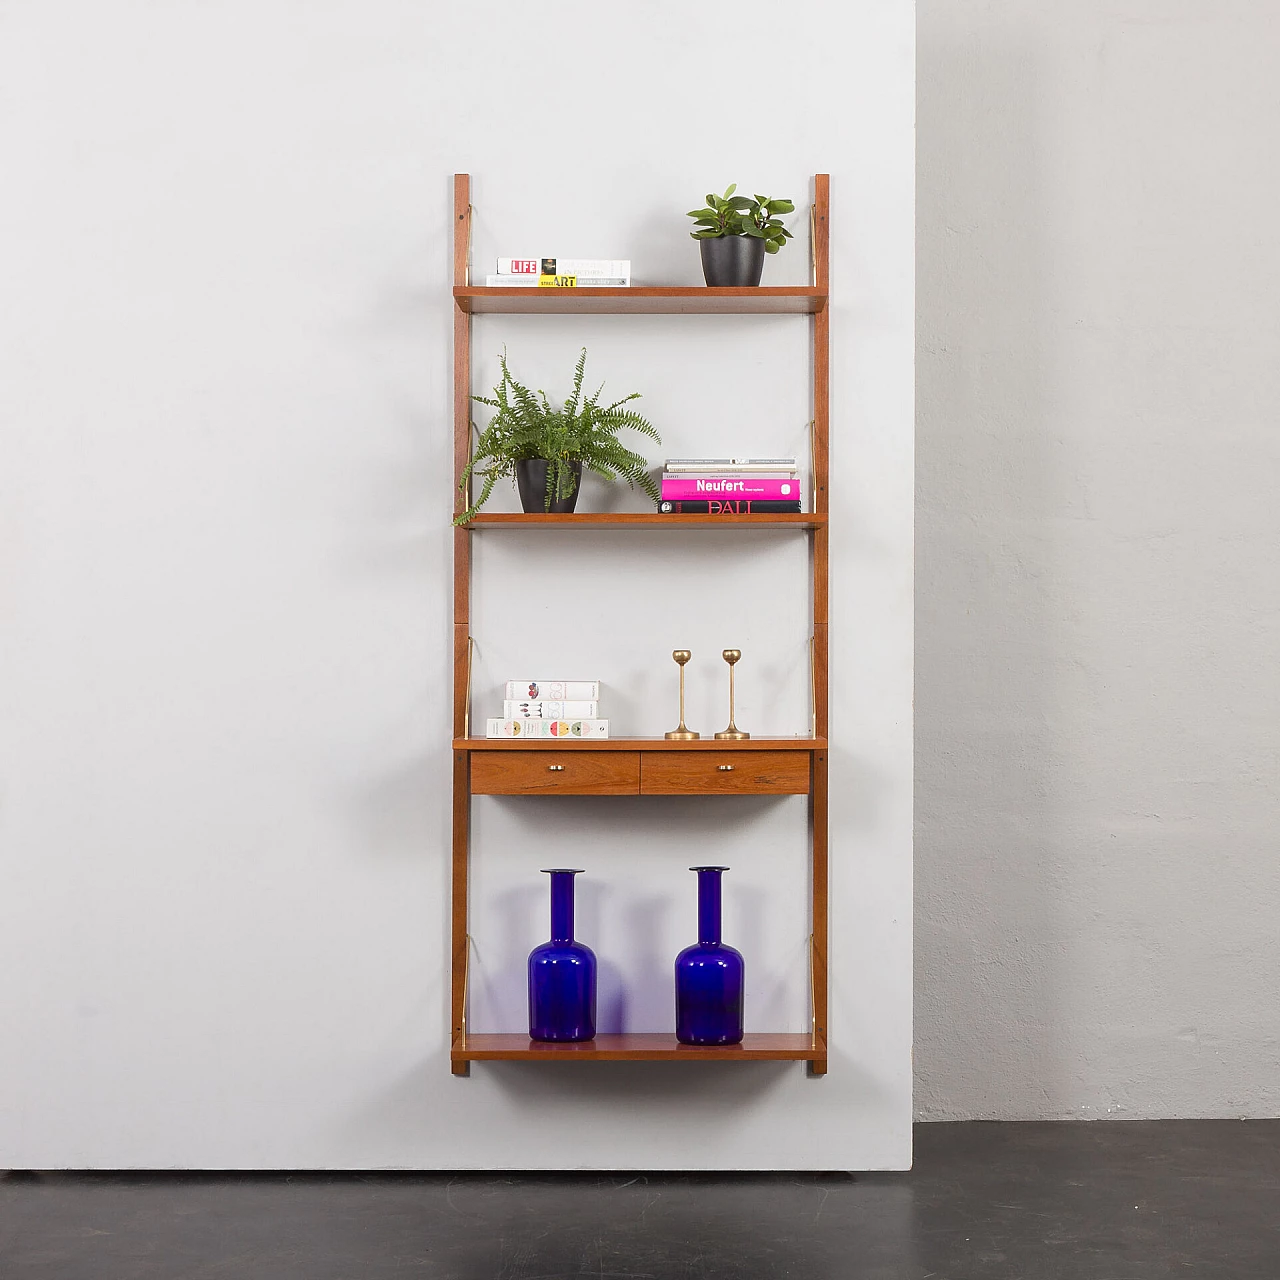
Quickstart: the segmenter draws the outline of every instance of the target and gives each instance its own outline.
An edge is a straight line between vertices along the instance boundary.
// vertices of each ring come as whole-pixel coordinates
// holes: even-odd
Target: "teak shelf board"
[[[665,1062],[818,1061],[826,1057],[826,1045],[809,1034],[781,1033],[748,1033],[739,1045],[703,1047],[681,1045],[672,1034],[631,1034],[599,1035],[590,1041],[567,1043],[536,1042],[521,1034],[468,1034],[455,1040],[451,1049],[451,1059],[456,1062],[495,1060],[536,1061],[660,1061]]]
[[[828,513],[766,513],[743,516],[712,514],[665,514],[657,512],[615,513],[596,513],[561,514],[537,513],[480,513],[465,527],[480,528],[521,528],[556,527],[569,528],[611,526],[615,528],[652,528],[669,527],[731,528],[735,527],[809,529],[827,526]]]
[[[634,286],[623,288],[540,288],[534,287],[492,288],[455,285],[453,292],[458,309],[473,314],[811,314],[823,311],[827,303],[826,287],[765,287],[731,288]]]
[[[738,751],[785,750],[804,751],[827,750],[826,738],[797,737],[761,738],[735,741],[715,740],[713,732],[701,739],[689,741],[668,740],[661,737],[637,737],[581,740],[545,739],[492,739],[476,736],[455,738],[451,744],[454,751],[489,751],[494,750],[547,751],[579,750],[592,751]]]

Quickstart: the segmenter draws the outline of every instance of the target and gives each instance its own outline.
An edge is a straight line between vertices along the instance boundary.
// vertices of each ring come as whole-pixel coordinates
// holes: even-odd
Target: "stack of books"
[[[749,458],[668,459],[661,480],[661,512],[677,514],[701,513],[734,516],[761,514],[799,513],[802,509],[800,482],[795,458]]]
[[[486,287],[630,287],[630,260],[578,259],[548,257],[538,258],[522,258],[500,257],[497,261],[497,273],[486,277]]]
[[[551,739],[608,739],[609,720],[599,718],[599,681],[547,681],[510,681],[506,684],[503,717],[487,718],[486,738]]]

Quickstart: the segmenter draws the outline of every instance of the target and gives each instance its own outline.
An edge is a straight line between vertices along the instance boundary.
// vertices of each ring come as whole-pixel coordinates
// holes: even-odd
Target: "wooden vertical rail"
[[[454,395],[454,514],[465,510],[466,493],[457,487],[470,456],[471,315],[455,305],[453,367]],[[470,588],[470,529],[461,526],[454,531],[454,695],[453,736],[462,737],[465,731],[467,686],[466,673],[468,655]],[[454,283],[465,284],[467,280],[471,216],[469,175],[457,174],[454,181]]]
[[[467,998],[469,839],[470,798],[469,757],[466,752],[454,752],[453,773],[451,903],[451,1042],[458,1045],[465,1035]],[[470,647],[470,611],[471,529],[460,526],[454,530],[453,637],[453,736],[464,737],[468,726]],[[457,488],[470,454],[471,315],[455,304],[453,363],[454,399],[454,514],[465,510],[467,494]],[[454,174],[454,285],[465,286],[468,280],[471,210],[469,174]],[[450,1063],[454,1075],[467,1075],[470,1067],[464,1060]]]
[[[823,1075],[827,1074],[828,1006],[828,777],[827,751],[821,750],[813,752],[813,768],[811,784],[812,822],[812,948],[813,1030],[816,1043],[822,1047],[823,1055],[809,1064],[810,1075]]]
[[[814,1033],[825,1049],[828,1033],[828,763],[826,750],[813,753],[812,802],[812,904]],[[813,535],[813,637],[814,735],[826,739],[829,731],[829,521],[816,528]],[[827,305],[813,315],[814,510],[818,513],[829,513],[830,451],[829,402],[831,305],[828,297]],[[813,231],[814,284],[823,291],[829,291],[829,174],[814,175]],[[826,1056],[810,1064],[813,1075],[827,1074]]]
[[[813,316],[813,406],[814,424],[815,512],[829,514],[830,446],[829,407],[830,341],[830,302]],[[813,598],[816,736],[826,737],[828,733],[828,655],[829,555],[828,524],[815,529],[813,547],[814,571]],[[814,222],[816,284],[824,290],[829,290],[829,175],[819,173],[815,178]]]
[[[467,969],[469,961],[468,882],[470,797],[469,752],[456,750],[453,754],[453,801],[451,947],[451,1046],[458,1047],[465,1043],[467,1008]],[[468,1075],[468,1062],[453,1060],[450,1067],[454,1075]]]

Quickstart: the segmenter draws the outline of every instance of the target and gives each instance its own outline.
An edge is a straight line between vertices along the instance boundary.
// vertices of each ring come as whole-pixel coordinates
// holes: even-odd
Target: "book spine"
[[[744,500],[710,500],[706,501],[664,500],[660,505],[660,512],[678,514],[707,514],[731,516],[765,514],[799,513],[801,509],[801,502]]]
[[[505,700],[503,714],[506,719],[555,719],[596,718],[599,714],[599,703],[595,700],[547,700],[535,701]]]
[[[564,274],[560,275],[539,275],[538,286],[544,288],[583,288],[630,287],[629,277],[603,278],[585,277],[574,274]]]
[[[576,275],[582,277],[604,278],[631,277],[631,260],[619,260],[545,257],[539,258],[518,258],[498,257],[496,273],[535,277],[539,275]]]
[[[673,473],[690,472],[710,474],[765,472],[782,472],[795,473],[797,469],[796,458],[760,459],[721,459],[669,459],[665,464],[665,470]]]
[[[545,719],[514,719],[488,718],[486,722],[486,738],[555,739],[603,739],[609,736],[607,719],[577,719],[567,720]]]
[[[743,481],[750,485],[764,481],[773,482],[785,482],[797,486],[800,482],[800,476],[795,472],[774,471],[743,471],[721,472],[694,471],[682,472],[662,472],[660,478],[667,481],[683,483],[689,483],[701,480],[715,480],[733,482]],[[801,491],[797,489],[789,496],[794,497],[800,496]]]
[[[691,476],[663,477],[661,483],[661,499],[700,499],[725,498],[780,501],[800,501],[800,484],[795,478],[771,479],[749,475],[741,477],[723,477],[719,476],[697,477]]]
[[[509,701],[576,700],[598,700],[600,695],[599,681],[534,680],[530,681],[509,681],[506,685],[504,698]]]
[[[498,257],[498,275],[526,275],[539,276],[543,270],[543,261],[538,257]]]
[[[546,276],[488,275],[485,279],[485,287],[495,288],[536,287],[629,287],[630,283],[629,277],[600,278],[577,276]]]

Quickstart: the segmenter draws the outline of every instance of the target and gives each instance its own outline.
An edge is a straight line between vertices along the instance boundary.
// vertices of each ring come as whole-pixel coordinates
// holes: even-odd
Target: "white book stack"
[[[599,681],[530,680],[506,682],[503,717],[487,718],[486,737],[493,738],[567,740],[576,739],[600,739],[608,737],[609,720],[599,718]]]
[[[629,287],[631,281],[630,260],[541,257],[499,257],[496,274],[486,275],[486,287],[510,288],[515,287],[580,287]]]

